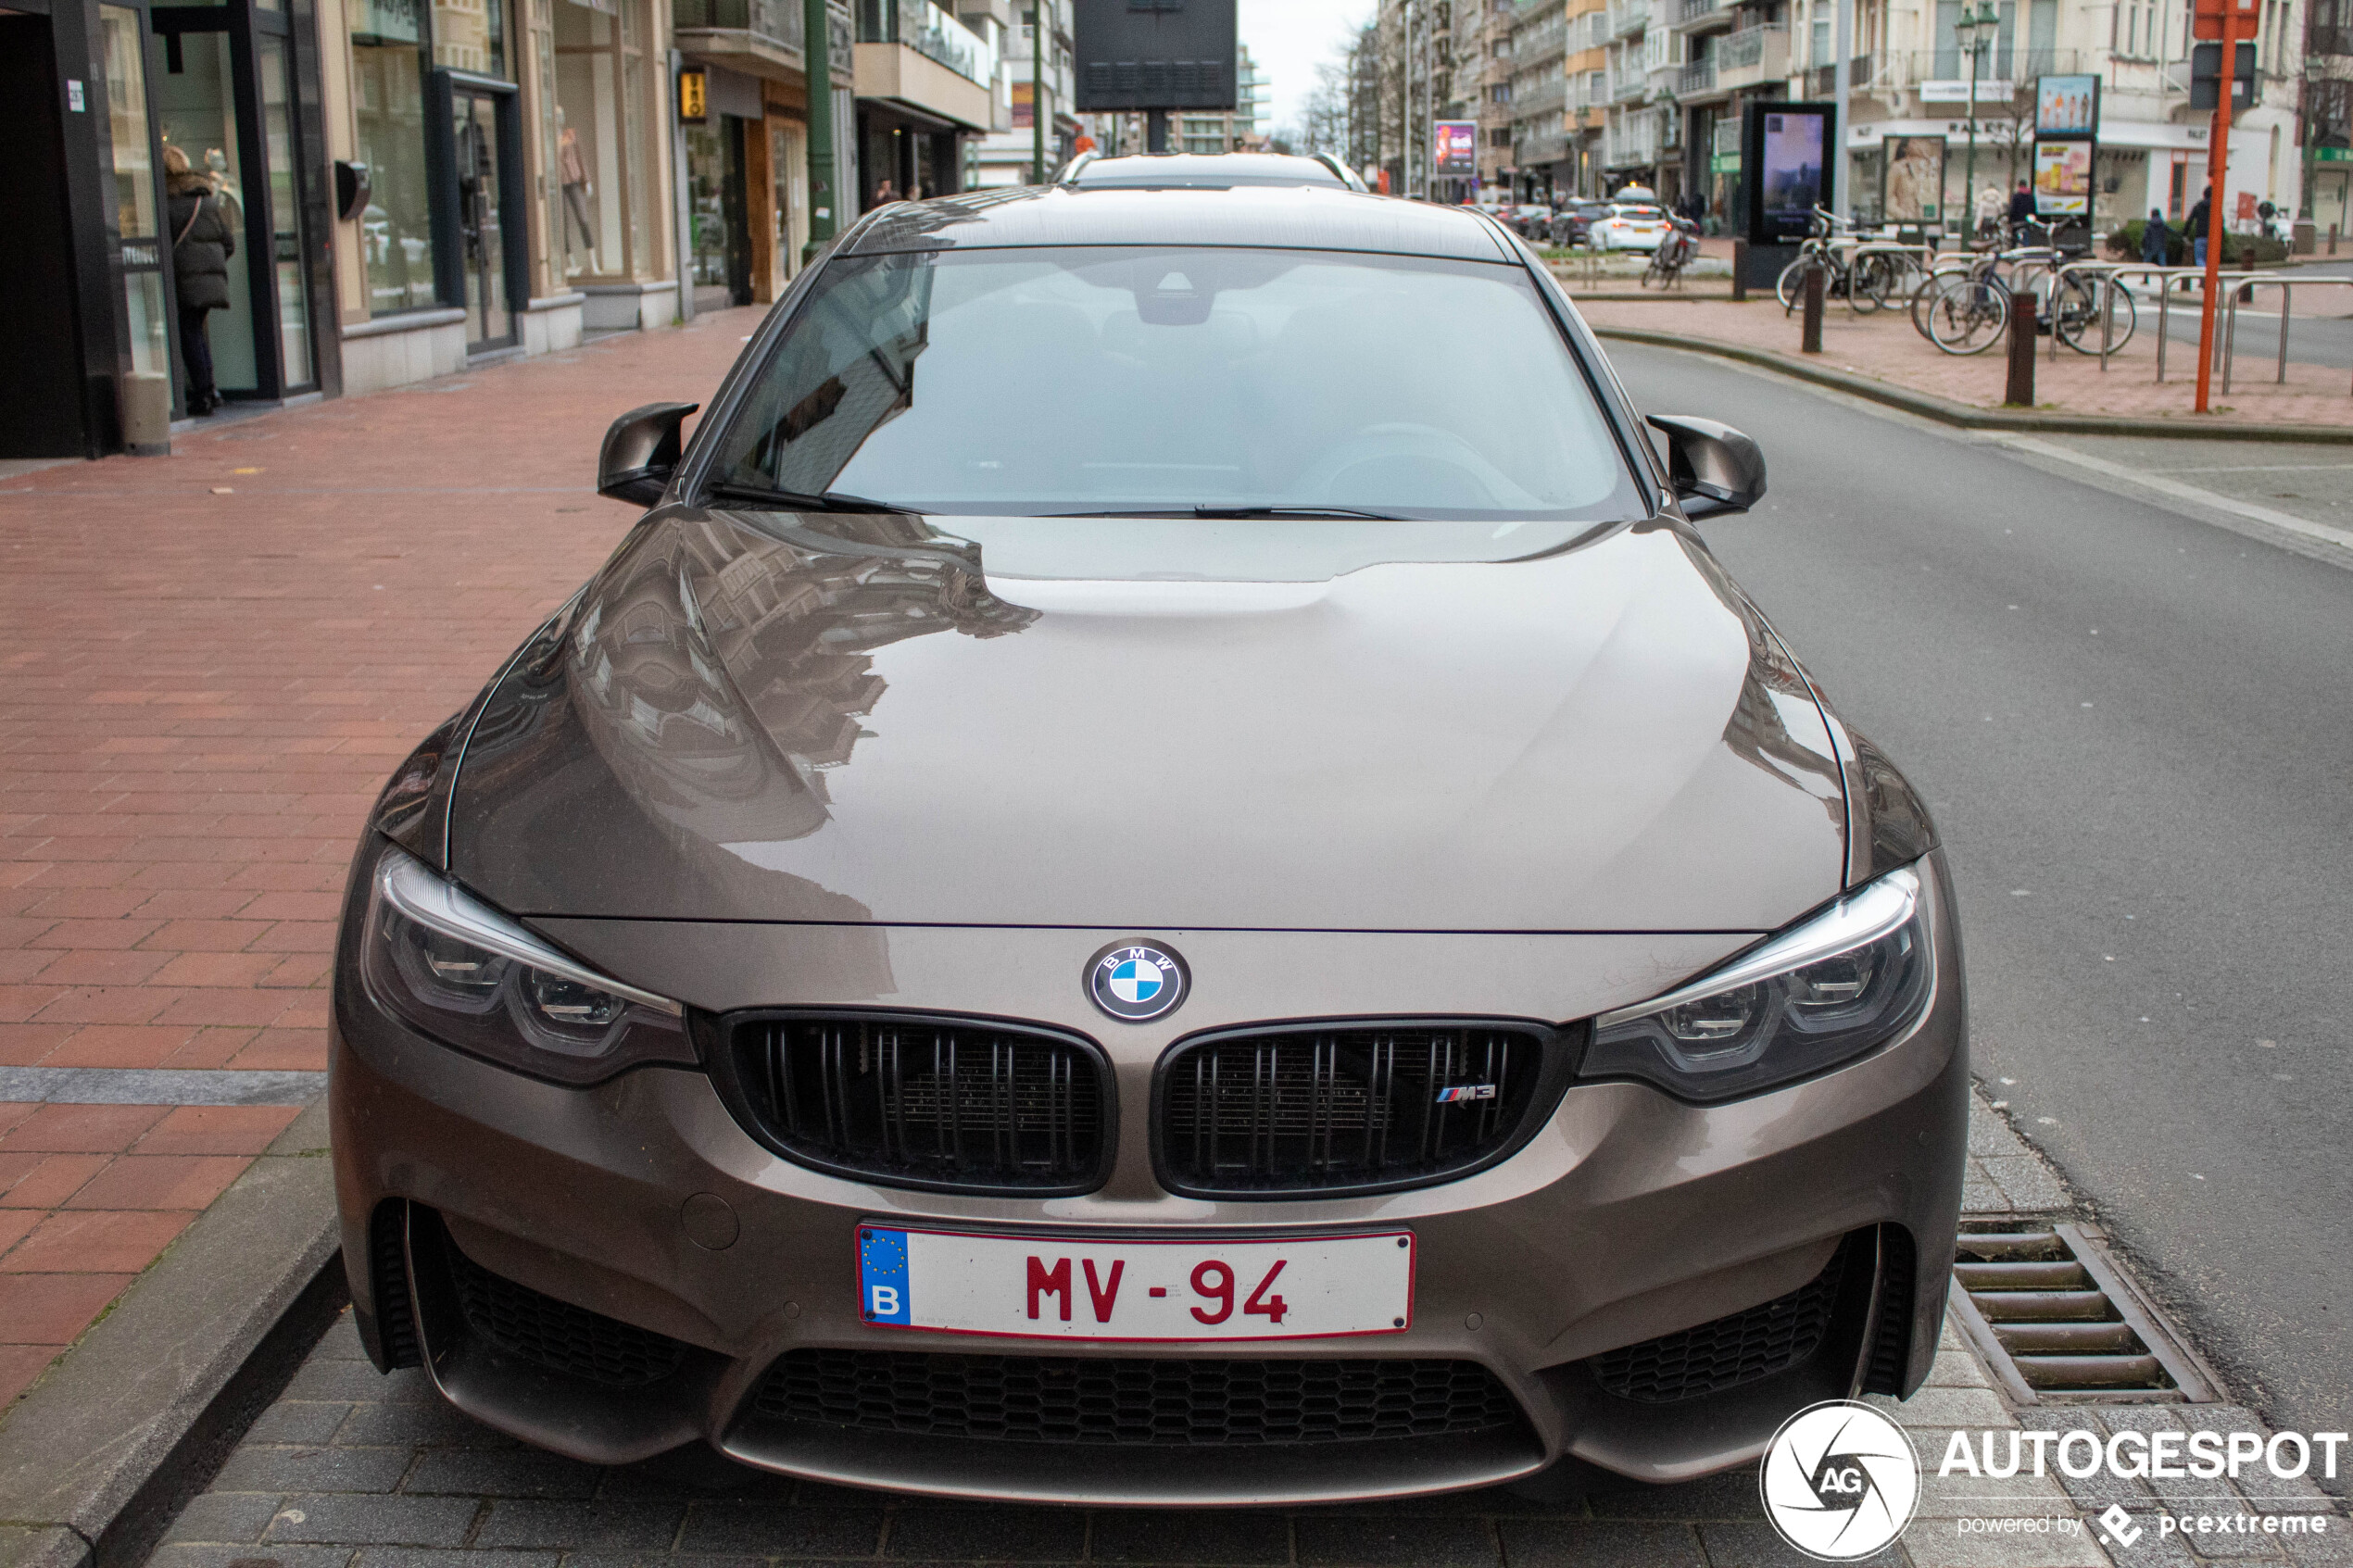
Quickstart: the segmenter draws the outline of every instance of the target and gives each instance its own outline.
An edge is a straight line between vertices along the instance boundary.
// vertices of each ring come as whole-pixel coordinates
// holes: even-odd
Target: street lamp
[[[1961,232],[1965,249],[1974,239],[1974,160],[1977,126],[1975,110],[1980,54],[1982,44],[1992,42],[1998,34],[1999,18],[1992,0],[1979,0],[1973,5],[1965,0],[1954,31],[1959,47],[1969,55],[1968,98],[1968,136],[1965,167],[1965,195]]]

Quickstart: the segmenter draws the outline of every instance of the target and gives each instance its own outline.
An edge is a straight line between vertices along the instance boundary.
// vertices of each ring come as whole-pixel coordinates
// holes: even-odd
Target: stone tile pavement
[[[708,397],[759,316],[740,310],[392,393],[291,408],[177,437],[173,457],[26,467],[0,475],[0,1409],[5,1409],[293,1118],[324,1064],[325,974],[346,866],[365,811],[385,775],[608,553],[633,514],[590,490],[598,438],[614,415],[645,400]]]
[[[1592,325],[1650,330],[1757,349],[1828,370],[1846,371],[1969,406],[2001,408],[2006,385],[2005,350],[2000,345],[1974,357],[1945,356],[1919,333],[1903,309],[1856,316],[1840,304],[1826,311],[1821,355],[1799,355],[1802,322],[1768,297],[1734,305],[1727,299],[1693,297],[1653,302],[1616,299],[1579,304]],[[2055,362],[2044,339],[2036,370],[2037,407],[2045,411],[2183,420],[2186,434],[2201,427],[2195,407],[2196,345],[2175,343],[2168,348],[2168,382],[2155,383],[2155,311],[2145,309],[2139,331],[2103,373],[2097,359],[2062,347]],[[2291,362],[2285,386],[2271,383],[2273,360],[2261,350],[2248,350],[2243,326],[2238,376],[2226,397],[2216,380],[2215,408],[2202,423],[2269,422],[2353,427],[2353,376],[2347,370]]]

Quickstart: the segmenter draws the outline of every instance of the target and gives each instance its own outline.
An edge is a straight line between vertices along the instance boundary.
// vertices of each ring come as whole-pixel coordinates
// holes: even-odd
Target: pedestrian
[[[898,199],[893,182],[886,178],[879,184],[876,190],[874,204],[877,207],[890,204]]]
[[[1977,194],[1974,215],[1975,236],[1982,238],[1992,232],[2002,220],[2005,209],[2004,195],[1998,184],[1989,183]]]
[[[2029,180],[2020,179],[2009,198],[2007,208],[2007,220],[2015,229],[2032,222],[2037,216],[2035,202]]]
[[[2160,209],[2152,208],[2145,226],[2141,245],[2141,258],[2145,265],[2163,266],[2168,264],[2172,236]]]
[[[2191,244],[2192,265],[2202,268],[2206,265],[2210,220],[2211,187],[2209,183],[2202,189],[2201,195],[2187,216],[2186,226]]]
[[[167,216],[173,236],[173,261],[182,355],[188,372],[186,408],[191,418],[208,414],[221,407],[206,326],[208,313],[230,306],[227,262],[235,251],[235,236],[209,178],[192,170],[184,152],[175,144],[164,150],[167,177]]]

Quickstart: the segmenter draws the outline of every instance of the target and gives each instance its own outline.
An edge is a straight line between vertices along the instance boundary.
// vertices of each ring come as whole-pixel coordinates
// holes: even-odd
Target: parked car
[[[1613,203],[1606,215],[1594,218],[1588,226],[1592,243],[1597,250],[1655,250],[1670,228],[1665,209],[1647,204]]]
[[[1580,200],[1568,205],[1556,215],[1552,227],[1552,241],[1556,245],[1566,247],[1591,244],[1590,225],[1597,218],[1606,216],[1612,209],[1609,203]]]
[[[1521,237],[1541,240],[1553,217],[1554,208],[1547,203],[1522,203],[1513,207],[1510,225]]]
[[[628,1464],[698,1440],[746,1464],[837,1485],[1057,1504],[1274,1506],[1431,1494],[1531,1477],[1566,1459],[1661,1483],[1750,1464],[1782,1421],[1818,1400],[1917,1389],[1937,1355],[1962,1187],[1969,1088],[1964,982],[1950,873],[1922,803],[1882,753],[1848,728],[1694,525],[1765,495],[1755,444],[1706,418],[1639,414],[1553,275],[1479,213],[1324,186],[984,191],[870,212],[769,312],[682,446],[688,401],[631,409],[606,434],[598,487],[642,513],[609,559],[390,778],[355,856],[333,964],[329,1101],[343,1259],[361,1341],[377,1367],[412,1366],[475,1421],[591,1464]]]

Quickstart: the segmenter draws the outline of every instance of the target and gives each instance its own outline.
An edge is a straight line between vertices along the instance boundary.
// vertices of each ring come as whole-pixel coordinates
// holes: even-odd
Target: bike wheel
[[[2055,330],[2067,345],[2081,354],[2095,357],[2101,353],[2101,289],[2071,279],[2055,318]],[[2108,292],[2108,347],[2111,353],[2122,347],[2130,340],[2136,326],[2137,311],[2132,292],[2120,284]]]
[[[1952,277],[1940,286],[1929,307],[1927,334],[1933,345],[1947,355],[1964,356],[1980,354],[2002,340],[2010,318],[2007,292],[1988,282],[1964,276]]]
[[[1793,312],[1803,298],[1805,270],[1808,264],[1808,258],[1802,257],[1785,267],[1778,278],[1776,285],[1776,296],[1784,308],[1785,317]]]
[[[1876,312],[1887,305],[1895,286],[1896,277],[1894,266],[1887,257],[1873,255],[1861,257],[1855,266],[1849,285],[1855,309],[1863,313]]]

